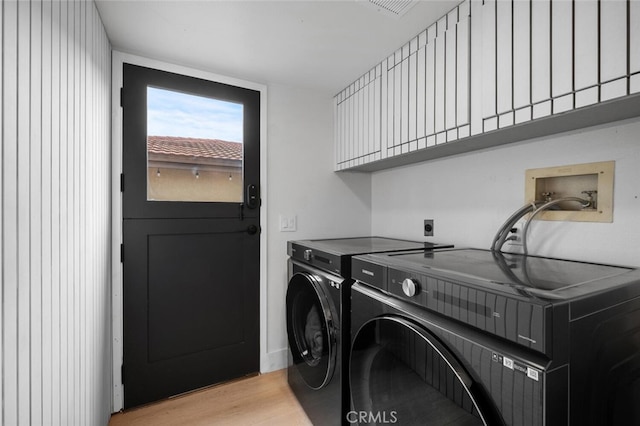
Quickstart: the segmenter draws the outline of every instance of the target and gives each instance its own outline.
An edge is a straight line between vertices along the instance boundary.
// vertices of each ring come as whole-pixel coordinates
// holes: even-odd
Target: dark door
[[[124,362],[123,376],[125,408],[131,407],[259,371],[259,164],[260,92],[133,65],[125,64],[123,71],[123,186]]]
[[[402,318],[391,316],[382,316],[369,321],[360,328],[353,339],[350,363],[350,380],[353,411],[348,414],[348,420],[353,423],[364,424],[377,424],[394,423],[406,425],[492,425],[502,424],[495,420],[490,420],[488,410],[482,409],[471,378],[454,356],[437,338],[427,331]]]

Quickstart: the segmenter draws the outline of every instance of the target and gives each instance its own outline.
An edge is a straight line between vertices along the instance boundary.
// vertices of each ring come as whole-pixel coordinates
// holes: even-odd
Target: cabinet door
[[[389,73],[388,58],[382,61],[381,65],[380,88],[380,145],[380,158],[386,158],[388,154],[389,138],[389,129],[390,125],[389,122],[389,94],[390,90],[389,85]]]
[[[497,126],[496,70],[496,7],[497,5],[495,0],[486,0],[482,8],[482,81],[483,89],[482,93],[483,109],[483,132],[495,130]]]
[[[574,3],[574,20],[575,24],[574,29],[574,56],[575,68],[574,72],[575,96],[575,106],[580,107],[598,102],[598,30],[598,0],[582,0]]]
[[[425,29],[418,37],[418,50],[416,54],[416,112],[416,129],[417,149],[422,149],[426,147],[426,105],[427,101],[426,96],[426,58],[427,32]]]
[[[401,153],[402,133],[402,125],[403,99],[406,99],[406,95],[403,94],[402,87],[402,50],[398,50],[395,55],[395,60],[393,84],[394,88],[393,109],[393,155],[397,155]]]
[[[382,154],[383,148],[386,144],[382,127],[386,125],[385,119],[387,113],[386,106],[383,102],[383,94],[386,101],[387,91],[382,89],[386,80],[386,65],[384,61],[353,83],[335,97],[335,147],[336,169],[340,170],[360,165],[383,158]]]
[[[457,7],[447,15],[447,28],[444,33],[445,51],[445,103],[445,129],[447,132],[447,141],[457,139],[456,118],[456,98],[457,74],[456,70],[457,60],[457,32],[458,10]]]
[[[514,123],[520,123],[531,120],[531,24],[531,0],[522,0],[513,2],[513,97],[514,119]]]
[[[627,94],[627,83],[626,79],[627,71],[627,1],[611,0],[600,0],[600,62],[601,72],[600,76],[601,90],[601,102]],[[634,22],[632,26],[638,26],[638,22]]]
[[[348,100],[351,120],[350,136],[348,142],[348,159],[350,166],[356,165],[355,160],[358,154],[358,141],[360,121],[358,106],[358,97],[359,93],[358,86],[358,81],[352,85],[352,91]]]
[[[342,107],[342,92],[334,97],[334,171],[341,170],[342,154],[342,148],[344,140],[342,131],[344,123],[344,117]]]
[[[640,92],[640,25],[637,24],[640,22],[640,1],[635,0],[630,2],[630,17],[629,21],[635,24],[630,26],[629,30],[630,36],[630,46],[629,50],[630,54],[630,74],[631,72],[630,81],[630,93],[636,93]]]
[[[352,158],[355,162],[355,165],[359,165],[363,150],[364,111],[363,105],[364,97],[362,78],[358,80],[356,87],[356,93],[354,97],[354,113],[356,120],[354,143],[354,154]]]
[[[551,14],[552,18],[551,48],[552,52],[552,80],[553,114],[563,112],[573,108],[573,48],[572,44],[573,36],[573,2],[567,1],[553,1]]]
[[[349,87],[344,103],[345,107],[346,121],[347,122],[345,139],[344,144],[344,151],[343,164],[347,167],[351,166],[350,162],[352,157],[352,151],[355,122],[353,114],[353,84]]]
[[[381,104],[381,93],[382,71],[382,66],[380,63],[375,69],[375,77],[374,82],[371,86],[372,94],[369,96],[373,99],[371,115],[372,131],[373,135],[372,140],[372,161],[379,160],[381,157],[381,119],[382,115]]]
[[[408,120],[407,139],[409,143],[408,151],[413,151],[417,149],[417,112],[418,108],[417,103],[418,96],[417,79],[417,65],[418,39],[416,36],[409,44],[408,73],[408,82],[407,86],[408,94]]]
[[[534,119],[546,116],[551,114],[551,73],[550,36],[551,32],[550,23],[550,9],[551,5],[549,0],[534,0],[531,5],[531,71],[532,97],[533,109],[532,114]]]
[[[361,90],[362,94],[360,107],[362,112],[361,114],[362,118],[362,129],[360,138],[361,144],[361,151],[359,159],[359,163],[363,163],[366,162],[368,156],[372,150],[370,132],[371,128],[370,117],[370,89],[371,85],[370,72],[365,75],[364,84]]]
[[[410,64],[409,45],[407,44],[401,49],[402,53],[402,60],[400,66],[401,71],[400,78],[400,86],[401,90],[399,98],[400,106],[400,138],[399,142],[401,147],[400,153],[406,152],[407,146],[405,145],[409,142],[410,102],[410,87],[409,83],[410,75]]]
[[[359,121],[357,141],[357,154],[356,156],[357,164],[364,164],[380,158],[380,139],[381,109],[380,96],[381,64],[375,68],[371,70],[360,79],[360,87],[357,98],[357,105]]]
[[[446,90],[445,81],[446,69],[445,56],[446,48],[445,35],[447,24],[447,18],[446,16],[437,22],[437,34],[435,40],[435,121],[436,143],[446,142],[445,123],[445,118],[446,106],[445,102]]]
[[[359,96],[361,95],[360,88],[360,80],[357,80],[354,85],[353,93],[350,99],[353,123],[352,126],[352,137],[350,143],[350,151],[349,160],[352,165],[357,165],[357,159],[360,154],[359,145],[359,141],[361,125],[361,111],[359,107]]]
[[[457,37],[456,54],[456,71],[455,75],[456,81],[456,101],[456,120],[455,124],[458,128],[458,137],[462,138],[470,135],[470,2],[466,0],[459,8],[459,20],[456,26]]]
[[[386,87],[386,142],[385,157],[393,156],[393,148],[395,144],[394,135],[394,121],[395,113],[394,115],[395,86],[395,75],[396,71],[395,62],[395,54],[394,54],[387,58]]]
[[[354,122],[352,114],[352,85],[347,88],[345,92],[345,96],[342,104],[345,123],[344,128],[342,146],[342,163],[344,168],[350,167],[349,162],[351,155],[351,148],[353,137],[353,132]]]
[[[482,96],[484,88],[484,80],[482,75],[484,54],[482,49],[483,45],[483,28],[482,13],[484,8],[481,1],[473,0],[470,5],[470,29],[471,33],[470,40],[470,103],[470,113],[471,135],[476,135],[482,133],[483,127],[483,107]]]
[[[344,95],[344,99],[342,103],[342,107],[344,119],[345,122],[344,127],[342,145],[342,151],[341,155],[343,168],[349,167],[347,163],[349,158],[350,152],[351,131],[353,124],[351,115],[350,102],[350,85],[345,91]]]
[[[513,28],[512,24],[513,10],[513,3],[510,1],[496,1],[496,111],[498,115],[498,126],[503,127],[513,125],[513,73]]]
[[[427,31],[426,60],[425,68],[426,68],[425,76],[426,80],[426,92],[425,96],[426,100],[425,111],[425,124],[427,140],[427,147],[435,145],[436,99],[436,34],[437,32],[436,25],[432,25]]]

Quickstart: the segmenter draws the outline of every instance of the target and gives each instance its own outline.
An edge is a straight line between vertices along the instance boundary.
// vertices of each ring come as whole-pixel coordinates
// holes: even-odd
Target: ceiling
[[[265,84],[281,84],[321,91],[333,96],[457,5],[461,0],[419,0],[402,16],[395,16],[363,0],[285,1],[257,0],[154,0],[96,0],[97,6],[113,48],[120,51],[200,69],[227,76]]]

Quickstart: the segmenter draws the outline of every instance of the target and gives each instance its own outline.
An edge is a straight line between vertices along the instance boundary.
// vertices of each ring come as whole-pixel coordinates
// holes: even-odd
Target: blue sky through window
[[[151,87],[147,87],[147,135],[152,136],[167,136],[214,139],[236,142],[243,142],[243,105],[240,104]]]

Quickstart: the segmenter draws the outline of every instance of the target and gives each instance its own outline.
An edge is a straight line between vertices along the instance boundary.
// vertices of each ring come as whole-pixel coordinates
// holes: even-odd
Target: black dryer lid
[[[292,241],[291,243],[340,256],[353,256],[363,254],[410,250],[419,250],[452,247],[452,245],[413,241],[373,236],[375,237],[364,237],[310,240]]]

